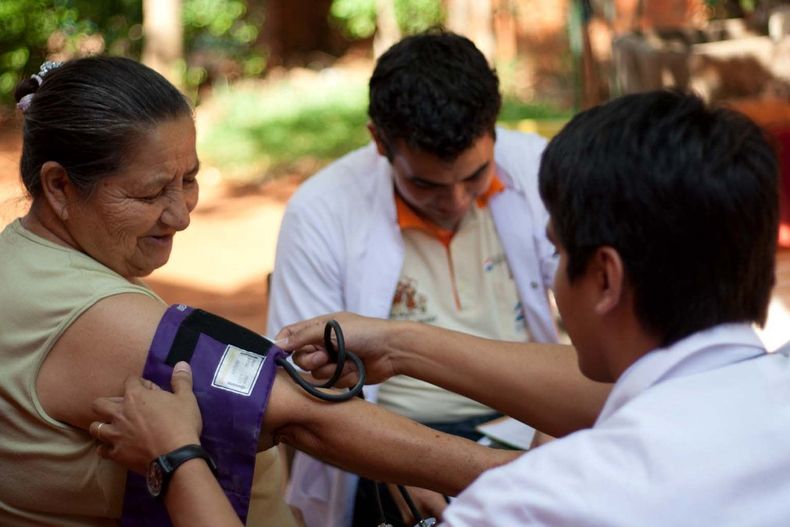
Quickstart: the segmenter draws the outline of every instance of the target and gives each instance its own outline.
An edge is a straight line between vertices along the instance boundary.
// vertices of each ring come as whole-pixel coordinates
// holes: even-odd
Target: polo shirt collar
[[[440,227],[420,216],[395,192],[395,199],[397,219],[398,224],[401,230],[410,229],[418,229],[439,240],[443,245],[448,246],[453,237],[454,231]],[[491,197],[505,190],[506,187],[495,172],[487,190],[476,198],[476,205],[481,208],[487,206]]]
[[[763,344],[752,326],[744,323],[721,324],[696,333],[665,348],[658,348],[641,357],[624,372],[616,382],[597,420],[596,425],[605,420],[623,406],[654,385],[671,378],[680,377],[713,369],[756,357],[766,352]]]

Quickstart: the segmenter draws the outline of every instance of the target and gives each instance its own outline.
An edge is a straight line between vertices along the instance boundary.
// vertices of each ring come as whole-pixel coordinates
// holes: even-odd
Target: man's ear
[[[623,262],[617,250],[610,246],[601,246],[595,252],[589,263],[588,271],[592,273],[597,296],[594,306],[596,313],[600,315],[605,315],[621,305],[625,298],[625,270]]]
[[[390,154],[389,150],[377,128],[373,122],[368,122],[367,127],[370,134],[373,140],[376,145],[377,151],[379,155],[389,158]]]
[[[43,195],[55,215],[63,221],[68,220],[68,204],[76,198],[76,190],[65,169],[59,163],[52,161],[47,161],[42,166],[40,173],[40,178]]]

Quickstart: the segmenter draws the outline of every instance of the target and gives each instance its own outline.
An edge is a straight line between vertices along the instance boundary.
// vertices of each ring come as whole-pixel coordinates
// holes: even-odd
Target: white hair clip
[[[16,107],[24,113],[28,110],[34,94],[31,93],[24,96],[18,101]]]
[[[61,66],[64,63],[60,61],[45,61],[40,67],[39,73],[32,75],[32,78],[36,80],[40,87],[45,76],[51,71]]]
[[[40,88],[46,75],[53,70],[61,66],[64,62],[56,61],[45,61],[41,66],[38,73],[32,75],[31,78],[35,80]],[[24,96],[18,101],[17,106],[23,113],[27,111],[31,103],[35,93],[30,93]]]

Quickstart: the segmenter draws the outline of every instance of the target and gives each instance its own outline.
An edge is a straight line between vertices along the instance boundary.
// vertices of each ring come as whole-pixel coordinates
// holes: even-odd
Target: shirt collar
[[[453,237],[454,231],[440,227],[420,216],[395,192],[395,200],[397,217],[397,221],[401,230],[410,229],[418,229],[439,240],[443,245],[448,246]],[[476,198],[476,205],[481,208],[487,206],[491,197],[505,190],[506,187],[496,173],[492,177],[488,189]]]
[[[629,367],[616,382],[595,424],[602,422],[627,403],[652,386],[665,380],[710,370],[733,363],[753,358],[766,352],[763,344],[752,326],[748,324],[735,323],[719,325],[694,334],[665,348],[659,348],[649,352]]]
[[[487,206],[491,197],[504,191],[506,187],[496,172],[495,172],[486,191],[476,198],[477,205],[482,208]]]

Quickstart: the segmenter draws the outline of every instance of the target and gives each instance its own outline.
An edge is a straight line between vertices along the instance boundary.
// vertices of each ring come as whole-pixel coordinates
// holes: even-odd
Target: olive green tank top
[[[98,526],[117,525],[121,510],[126,470],[96,454],[96,442],[84,431],[55,420],[47,415],[42,408],[35,388],[38,372],[48,354],[61,335],[80,315],[99,301],[115,294],[136,293],[159,299],[157,295],[142,285],[134,284],[83,253],[53,243],[26,230],[17,219],[0,232],[0,526]],[[281,468],[276,461],[276,449],[259,457],[272,477],[256,478],[255,498],[262,501],[253,504],[250,517],[275,519],[270,525],[292,525],[293,518],[280,497]]]
[[[86,432],[55,420],[47,415],[41,407],[35,387],[38,372],[48,354],[61,335],[82,313],[104,298],[121,293],[137,293],[157,298],[149,289],[132,283],[83,253],[55,244],[27,231],[18,219],[7,226],[0,235],[0,431],[0,525],[39,525],[88,526],[115,525],[121,509],[125,470],[114,463],[96,456],[96,443]]]

